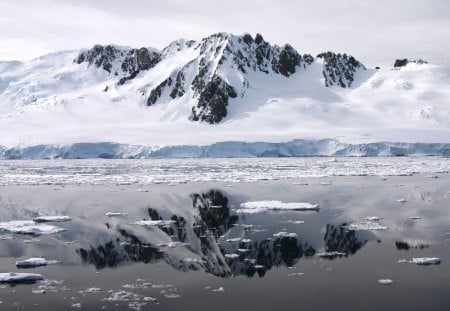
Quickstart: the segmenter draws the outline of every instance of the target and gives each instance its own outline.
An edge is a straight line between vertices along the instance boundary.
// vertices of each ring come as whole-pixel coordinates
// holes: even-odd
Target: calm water
[[[450,215],[449,211],[450,181],[444,161],[428,172],[406,174],[412,176],[387,176],[383,173],[366,176],[330,176],[315,178],[277,175],[277,180],[238,182],[210,180],[172,184],[136,183],[124,184],[114,179],[97,183],[80,183],[79,171],[65,174],[79,177],[77,182],[54,182],[49,185],[31,185],[23,180],[35,180],[49,169],[54,176],[57,168],[40,167],[40,173],[21,173],[20,182],[6,182],[0,188],[0,222],[6,223],[12,220],[27,220],[44,215],[68,215],[72,221],[47,224],[65,228],[64,232],[35,236],[0,231],[0,272],[26,272],[43,274],[45,280],[32,284],[0,284],[0,307],[5,310],[184,310],[213,308],[217,310],[298,310],[304,308],[311,310],[338,309],[361,310],[448,310],[450,283]],[[239,212],[243,202],[273,200],[319,204],[319,211],[273,211],[251,214]],[[43,257],[60,263],[32,269],[17,269],[14,263],[31,257]],[[376,215],[386,230],[349,230],[348,225]],[[441,264],[425,266],[397,262],[401,260],[411,261],[415,257],[440,257]],[[306,165],[336,166],[336,162],[323,159],[309,159]],[[93,173],[105,178],[108,170],[101,171],[87,165],[84,169],[91,181]],[[158,225],[144,226],[133,223],[142,220],[166,220]],[[320,252],[339,252],[338,256],[320,257]],[[390,285],[379,284],[378,279],[388,279],[395,281]],[[120,212],[128,214],[115,217],[105,216],[109,212]],[[128,177],[141,175],[128,168]],[[405,165],[402,158],[394,167]],[[76,165],[61,161],[63,167]],[[26,170],[25,166],[17,165],[16,170]],[[362,165],[346,163],[351,167]]]

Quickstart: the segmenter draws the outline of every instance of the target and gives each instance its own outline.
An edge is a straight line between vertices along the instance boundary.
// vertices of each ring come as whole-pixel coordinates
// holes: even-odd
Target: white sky
[[[140,47],[147,46],[162,48],[175,39],[184,38],[197,40],[216,32],[223,31],[239,34],[248,32],[254,36],[259,31],[267,41],[281,45],[288,42],[301,53],[315,54],[325,51],[345,52],[351,54],[368,66],[382,65],[392,65],[395,58],[422,58],[432,63],[450,65],[450,0],[246,0],[85,0],[0,0],[0,60],[26,60],[54,51],[75,49],[110,43]]]

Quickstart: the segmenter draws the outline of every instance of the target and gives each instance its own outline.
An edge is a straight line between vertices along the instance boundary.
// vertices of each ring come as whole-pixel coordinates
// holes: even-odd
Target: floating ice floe
[[[303,224],[306,222],[302,220],[287,220],[286,223],[297,224]]]
[[[274,237],[297,237],[299,236],[295,233],[289,233],[285,231],[283,231],[273,234]]]
[[[31,220],[16,220],[14,221],[4,222],[0,222],[0,230],[4,230],[12,233],[23,234],[32,234],[36,235],[45,234],[51,234],[61,232],[66,230],[57,226],[42,224],[38,223],[38,224]]]
[[[59,261],[53,260],[47,260],[44,258],[29,258],[29,259],[21,261],[18,261],[15,263],[16,267],[21,268],[33,268],[42,266],[46,266],[50,264],[54,264],[58,262]]]
[[[126,216],[129,214],[125,212],[107,212],[105,215],[109,217],[119,217]]]
[[[325,252],[317,253],[316,256],[323,258],[327,258],[329,259],[339,257],[348,255],[346,254],[348,253],[333,251],[329,251],[331,252]]]
[[[412,258],[412,260],[406,260],[404,259],[396,261],[399,263],[411,263],[419,265],[438,265],[441,263],[441,259],[436,257],[423,257],[419,258]]]
[[[140,220],[142,221],[137,221],[133,223],[130,224],[132,225],[151,226],[168,226],[176,222],[172,220]]]
[[[379,278],[378,283],[385,285],[390,285],[394,283],[394,281],[390,279],[380,279]]]
[[[383,218],[376,216],[368,216],[370,217],[365,217],[364,220],[369,221],[375,221],[375,222],[380,220]]]
[[[423,219],[421,217],[417,216],[411,216],[413,217],[409,217],[409,219],[414,220],[418,220]]]
[[[235,253],[231,253],[233,254],[226,254],[224,255],[226,258],[235,259],[240,257],[240,255]]]
[[[31,283],[39,281],[44,279],[44,278],[41,274],[21,273],[10,272],[8,273],[0,273],[0,283]]]
[[[408,201],[406,199],[402,198],[395,200],[399,203],[405,203]]]
[[[69,216],[40,216],[32,219],[33,221],[38,223],[43,222],[64,222],[72,220]]]
[[[297,202],[285,203],[280,201],[270,200],[265,201],[253,201],[242,203],[237,211],[239,213],[260,213],[270,211],[310,211],[308,210],[317,211],[321,208],[316,204],[306,203],[295,203]]]
[[[226,239],[226,242],[240,242],[241,240],[241,238],[229,238],[231,239]]]
[[[369,221],[365,222],[358,222],[352,223],[346,226],[343,226],[349,230],[355,231],[366,230],[386,230],[389,228],[385,226],[384,226],[377,222],[372,222]]]
[[[161,243],[157,244],[157,246],[165,248],[165,247],[172,248],[176,248],[176,247],[189,245],[189,243],[183,243],[178,241],[174,241],[174,242],[165,243]]]

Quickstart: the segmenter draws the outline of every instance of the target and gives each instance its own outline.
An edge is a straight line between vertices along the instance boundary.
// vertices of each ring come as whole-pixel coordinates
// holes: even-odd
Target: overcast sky
[[[0,0],[0,60],[26,60],[54,51],[75,49],[110,43],[140,47],[147,46],[162,48],[175,39],[182,38],[197,40],[216,32],[223,31],[239,34],[247,32],[254,36],[259,31],[267,41],[280,45],[288,42],[301,53],[316,54],[323,51],[347,52],[351,54],[368,66],[383,65],[392,65],[395,58],[422,58],[433,63],[450,65],[450,0],[273,0],[109,0]]]

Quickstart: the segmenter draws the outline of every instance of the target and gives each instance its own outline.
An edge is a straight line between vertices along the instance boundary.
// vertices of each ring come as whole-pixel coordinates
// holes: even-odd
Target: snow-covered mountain
[[[420,143],[443,143],[446,150],[450,141],[450,68],[428,64],[422,61],[397,60],[392,68],[369,69],[351,55],[329,52],[320,53],[316,57],[298,52],[288,44],[281,46],[269,44],[259,33],[253,38],[249,33],[239,36],[228,33],[217,33],[198,41],[177,40],[161,50],[144,47],[139,49],[113,45],[97,45],[90,49],[59,52],[43,56],[28,62],[0,62],[0,158],[11,152],[20,155],[24,148],[70,149],[73,144],[87,143],[86,147],[119,145],[142,146],[153,152],[164,146],[203,146],[227,141],[281,143],[302,139],[317,144],[320,139],[331,139],[347,146],[385,142]]]

